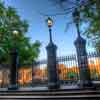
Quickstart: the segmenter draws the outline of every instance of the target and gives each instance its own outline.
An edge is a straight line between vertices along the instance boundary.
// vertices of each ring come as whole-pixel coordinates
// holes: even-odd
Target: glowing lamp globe
[[[16,30],[14,30],[13,33],[13,35],[18,35],[20,33]]]
[[[53,24],[53,20],[49,17],[48,16],[47,23],[49,28],[51,28]]]

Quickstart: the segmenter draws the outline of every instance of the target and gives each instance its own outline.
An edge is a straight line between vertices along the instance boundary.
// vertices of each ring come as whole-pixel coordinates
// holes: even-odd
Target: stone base
[[[59,89],[60,87],[59,83],[48,83],[48,89],[51,90]]]
[[[8,88],[8,90],[17,90],[18,89],[18,85],[9,85]]]
[[[78,83],[78,87],[81,89],[96,89],[95,85],[90,81],[79,81]]]

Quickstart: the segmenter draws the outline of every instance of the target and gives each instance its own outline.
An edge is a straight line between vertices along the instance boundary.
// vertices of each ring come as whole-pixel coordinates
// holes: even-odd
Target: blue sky
[[[4,0],[6,4],[14,7],[17,9],[18,13],[21,17],[22,19],[26,19],[28,21],[30,28],[29,26],[29,31],[25,34],[30,37],[32,42],[36,41],[34,40],[39,40],[42,44],[41,49],[40,47],[41,53],[40,51],[39,59],[45,59],[46,57],[46,51],[45,47],[46,47],[49,41],[49,38],[48,29],[45,22],[46,17],[41,15],[40,12],[45,13],[52,13],[61,11],[63,9],[61,9],[57,6],[56,6],[51,2],[47,2],[50,0]],[[76,35],[76,30],[74,24],[72,24],[68,27],[66,33],[65,31],[66,27],[66,23],[72,22],[71,15],[69,14],[70,15],[59,16],[53,17],[54,23],[52,30],[53,39],[55,44],[58,46],[57,53],[58,56],[68,55],[76,52],[74,44],[73,45],[75,38],[76,40],[77,33]],[[88,48],[87,46],[88,51],[93,51],[93,48],[88,46]]]

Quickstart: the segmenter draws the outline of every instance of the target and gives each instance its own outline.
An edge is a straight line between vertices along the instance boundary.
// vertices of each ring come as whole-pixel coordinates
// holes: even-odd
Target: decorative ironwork
[[[47,86],[48,82],[47,67],[47,60],[42,60],[40,61],[35,62],[37,63],[31,64],[26,64],[20,65],[18,72],[18,86],[21,87],[26,87],[43,86]],[[78,84],[76,83],[80,80],[79,73],[79,69],[77,57],[74,53],[73,55],[67,56],[57,57],[57,70],[59,74],[59,84],[62,85],[67,85]],[[94,52],[92,53],[88,53],[87,55],[88,63],[88,67],[90,70],[90,74],[92,81],[100,81],[100,57],[98,53]],[[9,84],[10,75],[9,77],[10,73],[10,65],[8,64],[6,65],[0,64],[0,88],[6,87],[6,88],[8,87],[10,83]],[[82,63],[85,64],[85,63],[86,62]],[[5,73],[3,72],[4,70],[5,72]],[[5,81],[6,80],[8,81]],[[8,83],[5,83],[6,82]]]

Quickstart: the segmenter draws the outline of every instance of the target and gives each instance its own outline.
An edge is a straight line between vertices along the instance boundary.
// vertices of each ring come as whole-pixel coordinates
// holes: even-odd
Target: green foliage
[[[28,26],[29,26],[26,20],[21,20],[20,16],[17,13],[16,9],[9,6],[10,7],[5,7],[4,2],[3,4],[0,0],[0,63],[9,63],[10,54],[11,48],[13,48],[15,45],[19,52],[19,62],[23,64],[24,63],[31,63],[37,59],[39,53],[39,49],[40,45],[41,45],[39,41],[34,42],[36,43],[31,43],[30,40],[25,34],[28,30]],[[16,35],[13,34],[13,30],[14,31],[17,30],[18,32],[18,34]]]
[[[68,72],[67,75],[68,78],[71,79],[77,79],[78,74],[74,72]]]
[[[92,40],[94,44],[94,45],[99,52],[100,50],[100,0],[88,0],[87,3],[88,4],[83,7],[82,5],[80,12],[81,14],[81,18],[83,19],[83,23],[87,23],[86,22],[88,23],[87,29],[84,31],[87,31],[83,34]]]
[[[97,42],[96,40],[96,46],[95,46],[97,51],[100,52],[100,38]]]

